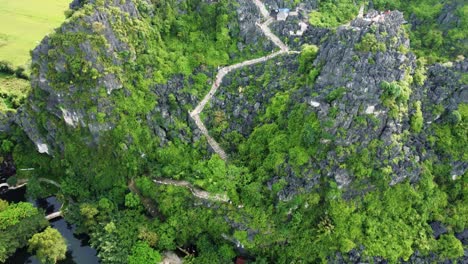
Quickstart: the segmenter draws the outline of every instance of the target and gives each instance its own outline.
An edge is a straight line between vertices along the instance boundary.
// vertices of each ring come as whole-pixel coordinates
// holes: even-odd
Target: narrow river
[[[74,232],[75,227],[68,223],[61,217],[50,222],[51,226],[57,229],[62,235],[66,239],[68,248],[65,260],[57,262],[59,264],[98,264],[99,261],[96,255],[96,250],[90,247],[88,242],[89,238],[85,235],[75,235]],[[27,252],[27,248],[22,248],[17,250],[15,254],[8,259],[5,263],[10,264],[31,264],[39,264],[40,262],[34,256]],[[36,206],[45,210],[47,214],[58,211],[61,205],[57,199],[53,196],[43,199],[39,199],[35,201],[28,201],[35,204]],[[0,199],[6,200],[10,202],[14,202],[27,201],[25,194],[26,188],[21,188],[16,190],[11,190],[3,194],[0,194]]]

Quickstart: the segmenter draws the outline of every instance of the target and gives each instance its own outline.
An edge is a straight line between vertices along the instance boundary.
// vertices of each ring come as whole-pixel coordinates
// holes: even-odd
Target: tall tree
[[[29,251],[31,252],[35,251],[37,256],[42,263],[55,263],[59,260],[65,259],[67,247],[65,239],[61,235],[58,230],[50,227],[47,227],[45,231],[35,234],[29,241]]]

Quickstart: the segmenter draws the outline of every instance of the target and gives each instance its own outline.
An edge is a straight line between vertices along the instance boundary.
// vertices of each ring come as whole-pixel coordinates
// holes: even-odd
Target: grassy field
[[[68,6],[71,0],[0,0],[0,60],[5,60],[11,62],[15,67],[29,65],[30,55],[29,51],[35,48],[45,35],[49,33],[55,28],[59,26],[65,20],[64,11],[68,9]]]
[[[17,78],[13,75],[7,75],[0,72],[0,112],[15,111],[24,101],[30,90],[29,81]]]

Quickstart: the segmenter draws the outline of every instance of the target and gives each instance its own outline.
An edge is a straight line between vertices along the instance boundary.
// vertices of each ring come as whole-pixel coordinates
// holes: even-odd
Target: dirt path
[[[256,23],[257,27],[258,25],[265,35],[267,37],[277,46],[282,50],[280,51],[286,52],[289,50],[288,46],[287,46],[274,34],[273,34],[268,26],[274,21],[273,18],[270,18],[261,24]]]
[[[153,218],[155,217],[159,217],[160,215],[158,210],[153,201],[149,198],[142,196],[140,192],[136,186],[134,181],[135,180],[131,179],[128,185],[129,188],[131,192],[137,195],[140,199],[142,203],[145,208],[150,214]]]
[[[209,144],[214,151],[225,161],[227,160],[227,156],[225,152],[215,140],[210,136],[208,131],[199,116],[208,102],[210,101],[220,86],[224,77],[230,72],[239,68],[264,62],[282,54],[300,53],[296,51],[289,51],[288,46],[283,43],[276,35],[272,33],[268,26],[273,22],[273,18],[269,17],[269,13],[263,3],[258,0],[253,0],[254,3],[258,8],[263,17],[267,19],[263,24],[255,23],[262,31],[274,44],[280,48],[280,51],[271,54],[260,58],[249,60],[219,69],[213,84],[209,92],[195,108],[194,110],[189,113],[191,117],[204,136],[206,137]]]
[[[265,6],[261,1],[257,0],[253,0],[254,4],[258,7],[260,12],[264,18],[269,18],[269,13]]]
[[[364,7],[365,7],[363,3],[360,7],[357,18],[363,18],[364,12]]]

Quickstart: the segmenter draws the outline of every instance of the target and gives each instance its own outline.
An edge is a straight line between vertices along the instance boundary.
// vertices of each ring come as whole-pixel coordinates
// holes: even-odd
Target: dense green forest
[[[66,12],[67,20],[32,53],[31,77],[5,63],[0,63],[0,91],[5,105],[0,105],[1,113],[17,114],[8,132],[0,134],[2,156],[12,154],[17,168],[35,168],[31,170],[20,170],[7,181],[12,185],[22,179],[28,178],[27,194],[32,197],[55,195],[63,201],[65,219],[77,226],[78,232],[90,234],[90,243],[97,251],[102,263],[158,263],[167,251],[177,251],[184,256],[184,263],[232,263],[238,255],[253,263],[355,263],[352,257],[357,251],[361,261],[370,263],[411,261],[412,256],[432,257],[433,262],[462,259],[468,247],[455,236],[468,228],[468,102],[452,98],[434,103],[428,99],[432,83],[439,88],[437,67],[446,67],[447,84],[439,89],[466,91],[468,77],[461,64],[467,55],[468,5],[462,1],[419,0],[410,2],[377,0],[371,2],[318,0],[316,10],[307,10],[309,26],[327,33],[316,43],[308,43],[294,53],[285,53],[261,63],[231,71],[212,101],[200,115],[209,133],[228,154],[227,160],[214,153],[209,141],[189,114],[208,92],[219,68],[267,55],[272,52],[264,35],[247,44],[237,10],[249,12],[242,1],[163,0],[155,1],[136,0],[118,1],[82,1],[80,7]],[[387,68],[379,68],[378,59],[388,54],[411,61],[401,63],[402,78],[374,78],[379,92],[376,105],[388,113],[387,123],[400,123],[403,130],[386,135],[378,115],[358,113],[366,111],[364,103],[348,113],[340,112],[351,98],[349,86],[319,86],[326,75],[322,49],[342,45],[352,54],[353,67],[334,78],[359,79],[348,74],[359,70],[359,62],[376,70],[368,75],[384,75]],[[48,237],[62,246],[61,237],[48,228],[42,212],[27,203],[11,204],[0,200],[0,262],[28,243],[44,262],[62,259],[65,248],[45,253],[41,241]],[[362,35],[338,28],[356,17],[362,3],[367,10],[401,10],[408,23],[393,31],[371,26]],[[439,23],[438,18],[445,7],[459,20],[455,26]],[[347,142],[354,128],[362,128],[370,140]],[[202,190],[225,197],[229,200],[196,197],[194,190]],[[436,238],[430,225],[434,222],[440,222],[447,231]],[[184,182],[182,186],[155,184],[161,178]],[[351,116],[349,130],[337,122],[346,114]],[[396,170],[400,168],[418,176],[400,179]],[[351,180],[347,185],[335,180],[344,170]],[[60,183],[60,188],[41,183],[38,178],[48,178]],[[345,37],[354,33],[359,41],[347,44]],[[311,99],[320,101],[326,113],[311,104]],[[47,154],[36,151],[42,143],[47,143]],[[299,6],[301,1],[286,1],[289,7]],[[241,94],[241,103],[235,104],[233,94]],[[398,41],[409,37],[410,46]],[[445,94],[456,97],[456,92],[443,90]],[[417,159],[408,154],[410,150],[419,154]]]

